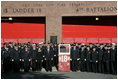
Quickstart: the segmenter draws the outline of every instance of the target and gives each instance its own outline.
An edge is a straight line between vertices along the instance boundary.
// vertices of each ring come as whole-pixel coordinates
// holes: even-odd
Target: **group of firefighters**
[[[46,72],[50,71],[51,73],[52,71],[52,67],[56,67],[56,68],[58,72],[58,44],[54,43],[55,44],[50,43],[46,44],[47,43],[38,43],[40,44],[34,43],[33,42],[32,46],[30,42],[22,44],[20,43],[11,42],[7,43],[4,43],[3,47],[1,49],[2,70],[2,72],[18,72],[22,70],[24,70],[24,72],[28,72],[29,70],[36,71],[41,71],[43,67],[44,69],[45,67]],[[107,44],[99,43],[101,44],[97,43],[93,44],[92,43],[86,44],[76,43],[76,42],[72,44],[71,43],[70,54],[70,69],[75,72],[79,70],[83,72],[85,71],[90,72],[100,73],[117,74],[117,44],[113,43],[112,44],[106,43]],[[60,47],[65,48],[63,45]]]

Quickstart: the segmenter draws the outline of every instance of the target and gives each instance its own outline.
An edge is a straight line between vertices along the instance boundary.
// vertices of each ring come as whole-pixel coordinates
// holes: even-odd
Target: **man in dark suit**
[[[24,70],[25,72],[29,72],[30,67],[31,55],[30,51],[29,51],[27,46],[25,46],[25,49],[23,59],[22,61],[24,61]]]
[[[98,49],[99,55],[99,59],[98,68],[100,73],[104,73],[104,68],[103,55],[103,49],[104,51],[103,46],[104,48],[103,43],[101,43],[100,46],[99,51]]]
[[[20,68],[20,58],[19,54],[18,45],[14,45],[15,50],[14,51],[14,59],[13,57],[14,61],[14,70],[15,72],[19,72]]]
[[[15,50],[13,45],[12,42],[9,42],[9,46],[7,47],[9,47],[10,57],[10,69],[13,73],[14,69],[14,51],[15,53],[14,49]]]
[[[81,63],[81,71],[85,71],[85,67],[86,57],[86,51],[84,47],[84,44],[83,46],[82,44],[80,53],[81,55],[81,59],[80,57]]]
[[[10,70],[9,66],[10,68],[10,54],[7,46],[4,46],[4,49],[1,54],[2,54],[1,57],[1,58],[3,62],[2,61],[3,67],[3,71],[5,72],[9,72]]]
[[[48,44],[47,47],[44,52],[46,63],[46,69],[47,73],[49,70],[51,73],[52,69],[51,60],[53,60],[53,51]]]
[[[110,47],[106,45],[104,48],[104,51],[103,60],[105,64],[104,66],[106,67],[105,72],[106,73],[110,73],[110,69],[109,66],[110,68],[109,62],[110,64],[110,58],[111,52],[110,48],[107,47]]]
[[[96,73],[98,72],[98,67],[97,69],[98,61],[98,56],[99,58],[98,54],[99,56],[97,49],[96,51],[96,47],[93,47],[92,56],[92,71]]]
[[[39,46],[37,56],[37,70],[41,71],[42,68],[43,56],[41,48]]]
[[[6,46],[7,48],[7,43],[4,43],[2,48],[1,46],[1,72],[3,72],[3,65],[4,53]]]
[[[36,66],[37,60],[37,56],[38,50],[37,52],[36,44],[34,42],[33,47],[31,51],[31,55],[32,63],[32,71],[36,71]]]
[[[41,46],[41,50],[43,55],[43,58],[42,67],[46,68],[46,63],[45,56],[45,52],[46,48],[47,48],[45,43],[44,42]]]
[[[112,44],[111,53],[111,68],[112,74],[116,74],[115,65],[115,61],[117,57],[116,58],[117,50],[115,47],[115,44]]]
[[[53,54],[54,58],[54,65],[58,71],[58,46],[55,42],[54,47],[54,56]]]
[[[22,45],[19,51],[20,63],[20,69],[23,69],[24,63],[24,61],[22,61],[24,55],[23,55],[25,50],[23,45]]]
[[[87,56],[86,55],[87,63],[87,71],[89,72],[93,71],[91,69],[91,60],[92,50],[90,50],[90,46],[87,46],[86,54]]]
[[[74,45],[73,49],[71,49],[71,53],[72,65],[72,71],[77,71],[78,68],[77,64],[78,65],[77,61],[79,52],[76,46]]]

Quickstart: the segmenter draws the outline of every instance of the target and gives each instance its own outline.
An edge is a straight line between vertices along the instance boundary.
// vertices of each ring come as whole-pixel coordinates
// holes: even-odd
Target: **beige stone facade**
[[[1,17],[45,17],[46,19],[46,42],[50,41],[50,36],[57,36],[57,40],[59,44],[60,43],[62,38],[62,17],[65,16],[108,16],[117,15],[117,2],[115,1],[2,1],[1,4]]]

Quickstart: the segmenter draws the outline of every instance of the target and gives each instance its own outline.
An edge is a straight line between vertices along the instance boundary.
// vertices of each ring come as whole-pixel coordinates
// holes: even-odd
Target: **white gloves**
[[[80,60],[80,58],[76,59],[79,60]]]
[[[53,60],[53,58],[50,59]]]
[[[14,61],[14,59],[11,60]]]
[[[24,59],[21,60],[24,61]]]

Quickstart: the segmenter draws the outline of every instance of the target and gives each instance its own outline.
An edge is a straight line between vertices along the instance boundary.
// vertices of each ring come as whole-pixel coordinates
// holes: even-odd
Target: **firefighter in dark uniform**
[[[54,65],[54,59],[53,61],[54,58],[54,47],[52,43],[48,43],[49,46],[50,44],[50,48],[53,52],[52,54],[52,58],[51,63],[53,67]]]
[[[46,68],[46,64],[45,55],[46,45],[47,44],[43,43],[41,49],[43,56],[43,58],[42,67]]]
[[[115,65],[115,59],[116,61],[115,57],[116,59],[117,49],[115,48],[115,44],[112,44],[111,53],[111,70],[112,74],[116,74]]]
[[[72,70],[72,62],[71,55],[72,51],[70,54],[70,70]],[[73,44],[70,44],[71,46],[70,50],[71,52],[74,46]]]
[[[6,47],[8,47],[6,42],[5,44],[4,42],[3,47],[1,47],[1,53],[3,53]]]
[[[103,46],[104,48],[103,43],[102,44],[101,42],[100,47],[98,51],[99,53],[99,57],[98,68],[100,73],[104,73],[104,68],[103,55],[103,50],[104,50]]]
[[[87,63],[87,72],[91,72],[92,70],[91,69],[91,64],[92,66],[91,62],[92,52],[92,50],[90,50],[90,46],[87,46],[86,54],[87,56],[86,55]]]
[[[55,42],[54,47],[54,56],[53,54],[54,58],[54,65],[58,71],[58,46]]]
[[[77,55],[77,64],[76,67],[77,65],[77,70],[80,70],[80,50],[79,46],[77,42],[74,43],[78,52]]]
[[[9,46],[10,58],[10,69],[12,73],[14,70],[14,47],[12,43],[13,42],[9,42]]]
[[[40,47],[38,48],[37,59],[37,70],[40,71],[41,71],[42,68],[43,56],[42,52]]]
[[[3,60],[4,58],[3,57],[6,46],[7,48],[7,43],[5,43],[4,43],[2,48],[1,46],[1,72],[3,72]]]
[[[14,45],[15,50],[14,51],[14,59],[13,57],[14,61],[14,70],[15,72],[19,72],[20,68],[20,58],[19,54],[18,45]]]
[[[81,43],[78,43],[78,52],[79,50],[78,56],[78,60],[77,58],[78,62],[78,70],[81,70],[81,62],[80,57],[81,59],[81,52],[80,54],[81,48]]]
[[[25,46],[25,49],[23,59],[22,61],[24,61],[24,72],[28,72],[30,68],[31,55],[29,51],[27,46]]]
[[[97,51],[95,46],[93,47],[92,56],[92,71],[95,73],[99,72],[98,71],[97,64],[98,66],[98,51]]]
[[[78,53],[79,53],[77,48],[75,44],[72,50],[71,49],[71,53],[72,65],[72,71],[77,71],[78,67],[77,65]]]
[[[45,57],[46,64],[46,68],[45,68],[48,73],[48,71],[52,72],[52,68],[51,61],[53,58],[53,54],[52,56],[53,52],[49,45],[47,45],[47,48],[46,48],[44,53]]]
[[[94,44],[90,43],[89,42],[90,50],[93,50],[93,45]]]
[[[9,72],[10,68],[9,69],[10,65],[10,54],[7,46],[5,46],[3,51],[2,52],[2,56],[3,64],[3,68],[4,72]]]
[[[81,53],[81,71],[85,71],[85,66],[86,56],[86,52],[83,44],[81,47],[80,55]]]
[[[110,70],[109,65],[110,67],[109,63],[110,57],[110,52],[112,51],[109,50],[107,45],[104,46],[104,51],[103,60],[105,63],[105,65],[104,65],[106,69],[105,68],[105,73],[110,73]]]
[[[24,63],[24,61],[22,61],[23,59],[24,54],[23,56],[24,52],[24,50],[25,50],[23,45],[22,45],[19,52],[20,62],[20,69],[23,69],[24,65],[23,67]]]
[[[107,52],[108,50],[106,60],[107,70],[108,75],[110,72],[110,64],[111,52],[111,46],[109,44],[107,47]]]
[[[36,71],[36,67],[37,59],[37,54],[38,52],[37,51],[36,44],[33,44],[33,47],[31,53],[32,63],[31,67],[32,65],[32,71]]]
[[[95,45],[96,47],[97,52],[98,51],[100,47],[99,48],[99,43],[96,43]]]

